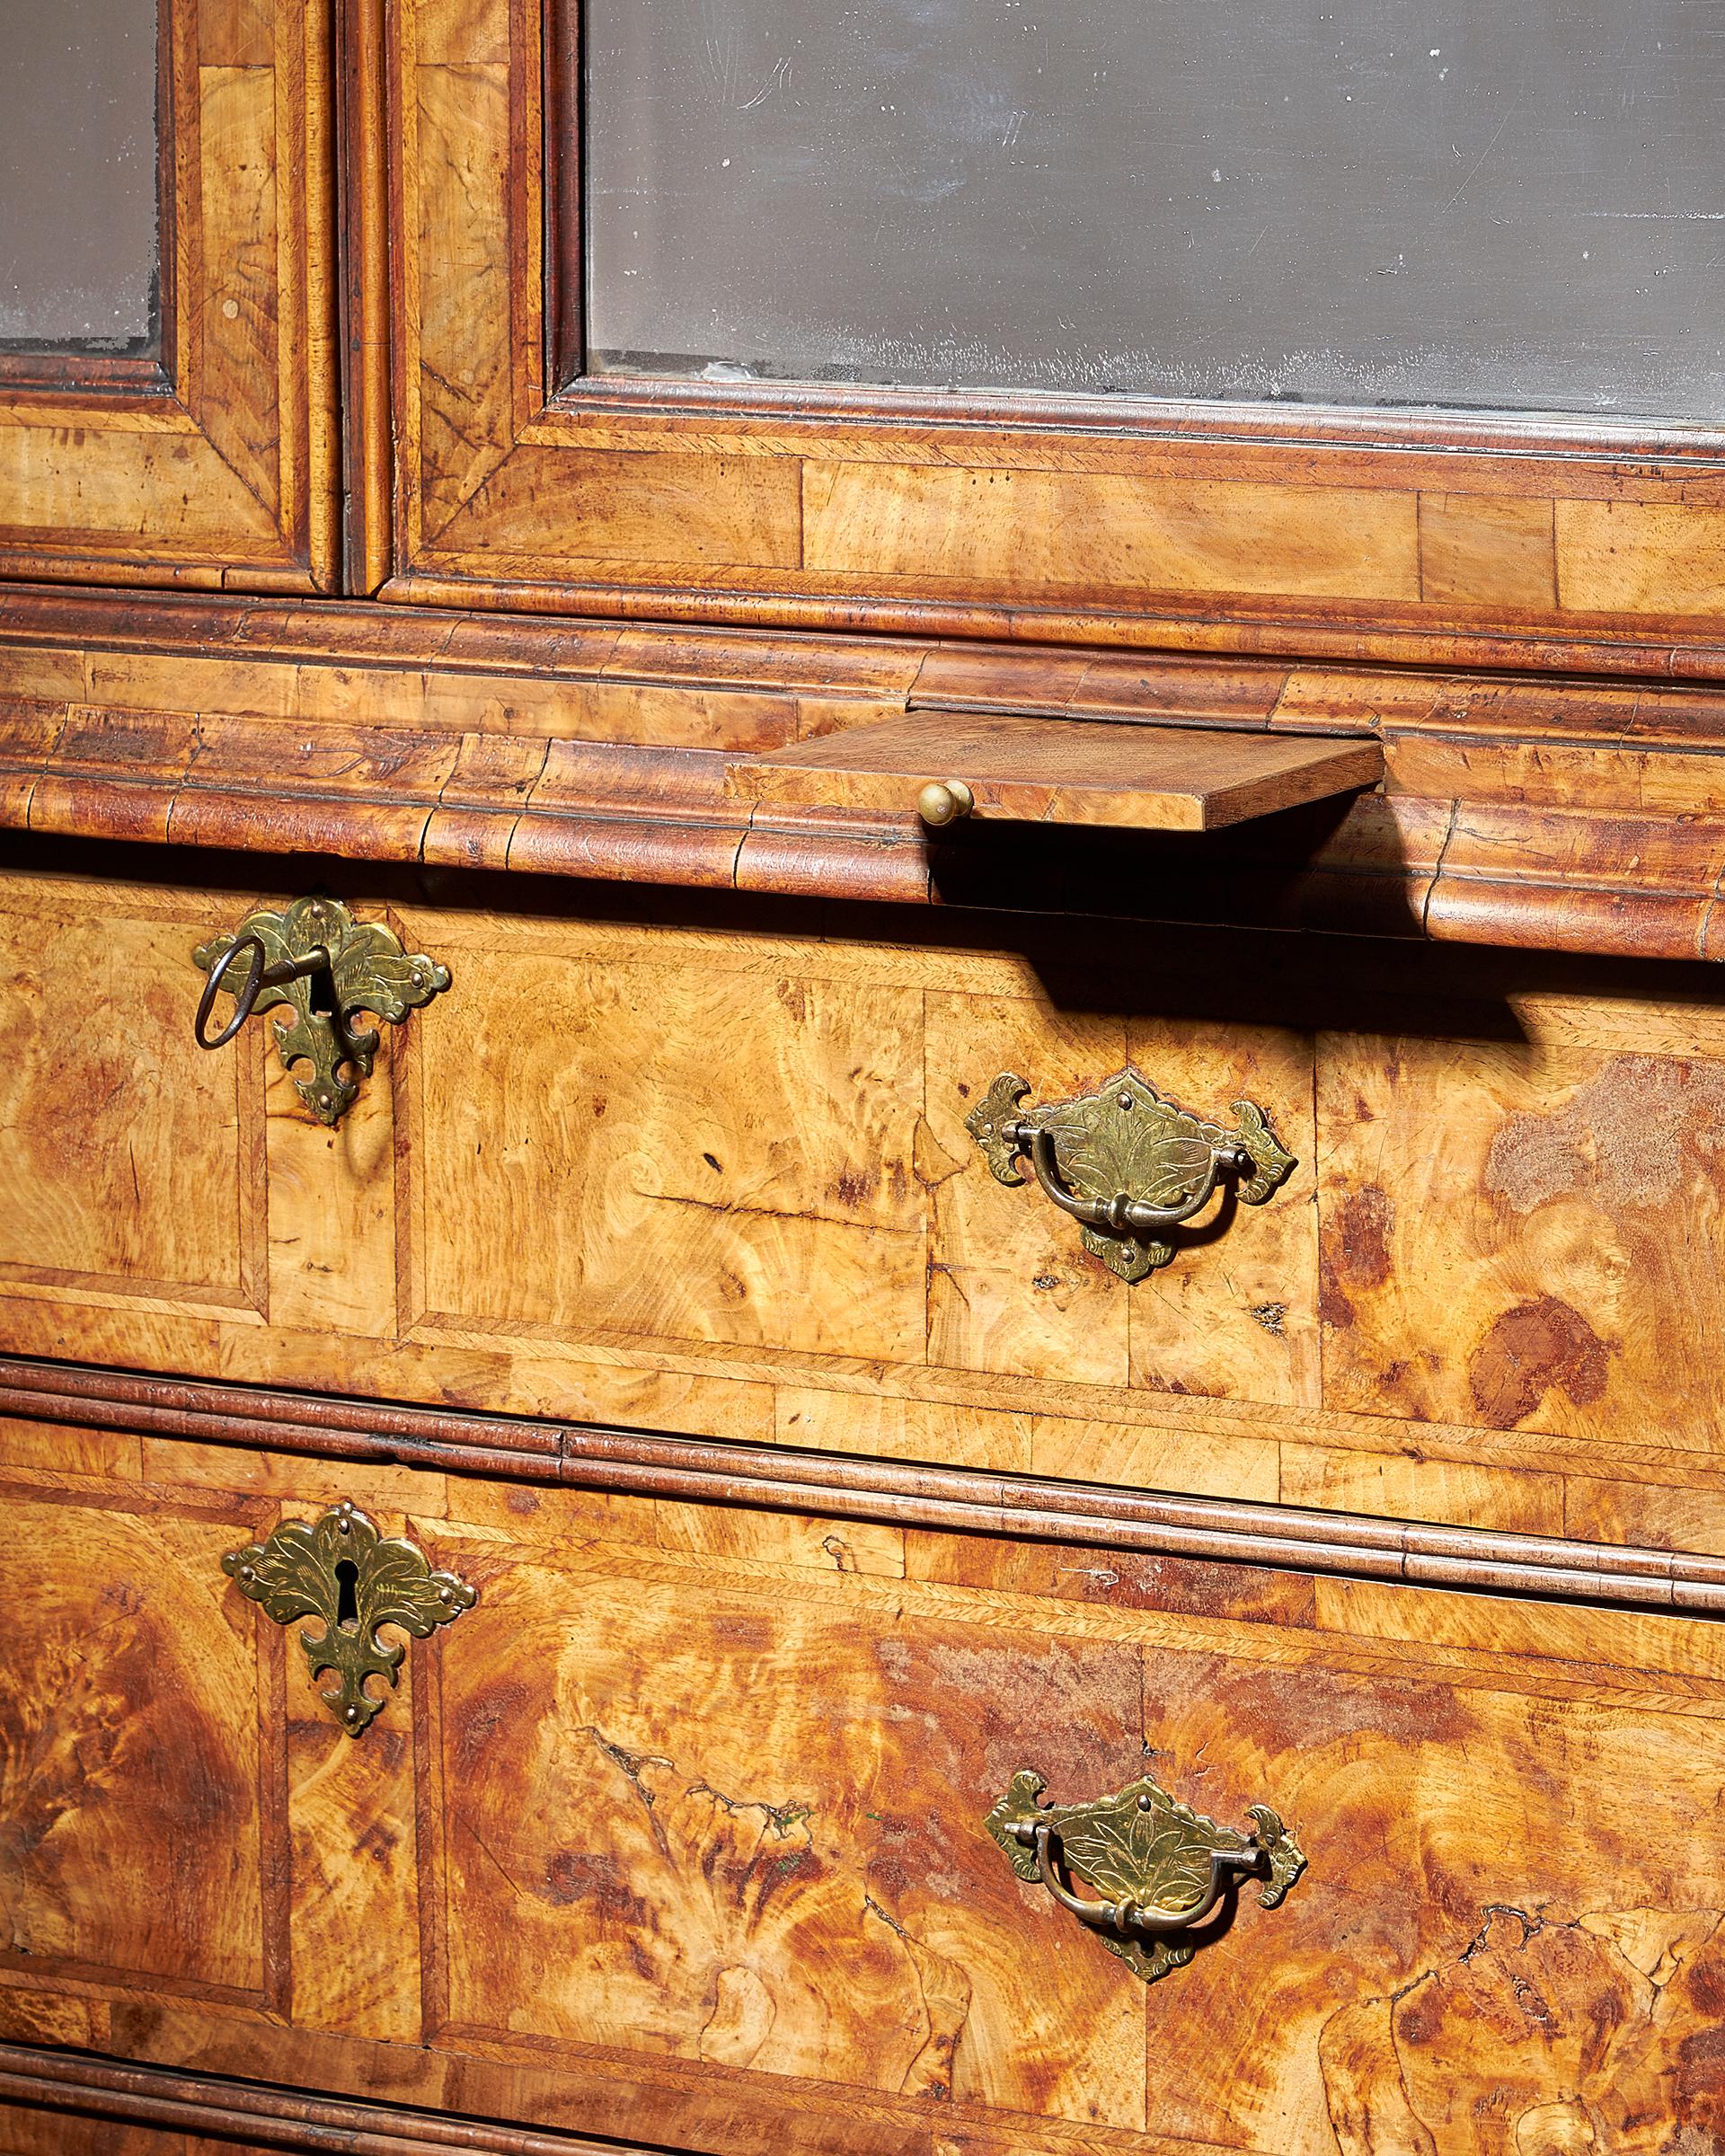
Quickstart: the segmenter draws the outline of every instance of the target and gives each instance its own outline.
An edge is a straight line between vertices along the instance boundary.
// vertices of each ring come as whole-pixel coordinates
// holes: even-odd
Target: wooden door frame
[[[319,0],[161,0],[162,323],[159,359],[16,353],[0,364],[0,575],[59,580],[305,593],[338,588],[341,552],[330,9]]]
[[[576,182],[559,165],[545,114],[574,75],[573,0],[405,0],[391,10],[390,133],[397,534],[386,596],[437,604],[723,623],[1313,656],[1382,662],[1664,675],[1716,674],[1725,602],[1725,431],[1699,428],[1135,400],[589,378],[562,386],[573,311],[556,294],[578,272]]]

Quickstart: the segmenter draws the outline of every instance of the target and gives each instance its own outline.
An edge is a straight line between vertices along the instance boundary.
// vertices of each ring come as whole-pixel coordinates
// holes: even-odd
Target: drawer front
[[[194,948],[284,896],[168,879],[143,884],[23,872],[0,878],[0,1103],[13,1140],[0,1171],[0,1345],[15,1352],[459,1403],[653,1428],[1556,1533],[1725,1549],[1717,1232],[1725,1180],[1725,1014],[1694,976],[1552,976],[1521,957],[1446,976],[1443,954],[1290,956],[1272,940],[1051,929],[1033,950],[1004,954],[963,921],[926,944],[823,933],[878,922],[674,897],[650,920],[641,894],[444,879],[433,906],[410,882],[338,870],[355,913],[450,972],[451,986],[382,1032],[376,1068],[332,1128],[309,1112],[261,1013],[213,1056],[193,1047]],[[1123,1279],[1039,1188],[1023,1153],[1003,1182],[969,1126],[1004,1073],[1025,1081],[1024,1115],[1113,1096],[1103,1082],[1128,1068],[1224,1129],[1251,1103],[1294,1163],[1260,1205],[1221,1195],[1144,1278]]]
[[[1725,1646],[1707,1621],[1556,1607],[1027,1542],[17,1424],[1,1426],[10,1646],[0,1681],[0,1884],[11,1934],[0,1963],[0,2036],[697,2149],[1055,2148],[1080,2130],[1101,2147],[1446,2152],[1708,2146],[1725,2131],[1716,2003],[1725,1975]],[[1240,1837],[1268,1805],[1310,1862],[1277,1907],[1249,1881],[1154,1982],[1013,1864],[984,1823],[1027,1770],[1061,1807],[1131,1792],[1143,1777]],[[221,1560],[346,1498],[478,1597],[411,1643],[371,1726],[351,1738],[319,1697],[297,1639]]]

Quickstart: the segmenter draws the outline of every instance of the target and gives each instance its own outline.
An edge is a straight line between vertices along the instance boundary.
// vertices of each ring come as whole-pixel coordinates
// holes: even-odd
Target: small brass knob
[[[968,817],[974,809],[974,797],[969,785],[961,780],[953,779],[943,782],[930,782],[921,791],[918,800],[919,815],[931,826],[941,827]]]

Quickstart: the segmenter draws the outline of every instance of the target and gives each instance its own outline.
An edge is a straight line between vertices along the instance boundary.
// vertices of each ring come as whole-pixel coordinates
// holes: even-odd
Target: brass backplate
[[[1226,1164],[1229,1187],[1240,1203],[1264,1204],[1297,1164],[1278,1143],[1262,1109],[1248,1100],[1233,1102],[1234,1127],[1196,1117],[1165,1097],[1130,1064],[1102,1082],[1092,1095],[1028,1109],[1020,1106],[1032,1090],[1028,1081],[1013,1072],[1000,1073],[966,1118],[996,1181],[1016,1187],[1031,1180],[1021,1167],[1033,1132],[1048,1133],[1059,1174],[1073,1198],[1094,1205],[1140,1203],[1180,1214],[1199,1211],[1216,1185],[1217,1166]],[[1083,1246],[1126,1282],[1135,1282],[1172,1261],[1176,1246],[1164,1232],[1086,1224],[1080,1229]]]
[[[380,1640],[378,1628],[389,1624],[421,1639],[474,1604],[477,1591],[448,1571],[432,1570],[421,1551],[404,1540],[383,1537],[367,1515],[345,1500],[314,1522],[284,1520],[263,1542],[226,1553],[222,1568],[276,1622],[286,1625],[305,1616],[323,1619],[323,1632],[299,1635],[314,1683],[327,1671],[339,1678],[337,1689],[318,1694],[350,1736],[361,1735],[385,1703],[367,1692],[367,1679],[376,1675],[395,1687],[406,1648]]]
[[[1088,1803],[1045,1807],[1040,1801],[1047,1785],[1039,1772],[1023,1769],[1013,1775],[1008,1790],[984,1823],[1022,1881],[1046,1884],[1036,1849],[1022,1837],[1024,1828],[1052,1828],[1066,1867],[1110,1900],[1198,1910],[1209,1888],[1213,1855],[1254,1860],[1261,1905],[1270,1909],[1280,1904],[1305,1868],[1307,1860],[1275,1811],[1261,1804],[1247,1809],[1255,1831],[1248,1835],[1197,1813],[1146,1775],[1110,1796]],[[1098,1940],[1148,1984],[1192,1961],[1199,1936],[1177,1930],[1152,1936],[1099,1926]]]
[[[451,984],[448,969],[421,954],[408,954],[395,933],[384,923],[358,921],[340,900],[322,896],[299,898],[279,912],[261,910],[248,916],[234,935],[214,938],[193,950],[193,962],[207,974],[241,937],[253,935],[262,943],[269,966],[301,959],[322,948],[330,954],[329,969],[261,989],[253,1009],[285,1007],[291,1016],[275,1023],[278,1049],[285,1067],[310,1064],[310,1075],[294,1079],[297,1093],[319,1121],[332,1127],[357,1096],[358,1080],[370,1074],[380,1038],[376,1030],[355,1022],[363,1012],[396,1024]]]

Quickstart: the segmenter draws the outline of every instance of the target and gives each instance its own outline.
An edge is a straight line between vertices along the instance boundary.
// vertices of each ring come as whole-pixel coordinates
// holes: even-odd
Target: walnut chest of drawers
[[[1725,2156],[1725,443],[1716,403],[1717,10],[1669,6],[1627,40],[1580,9],[1467,0],[1440,38],[1396,4],[1301,10],[977,0],[61,0],[9,11],[0,61],[0,2156]]]

